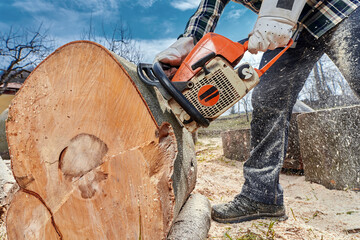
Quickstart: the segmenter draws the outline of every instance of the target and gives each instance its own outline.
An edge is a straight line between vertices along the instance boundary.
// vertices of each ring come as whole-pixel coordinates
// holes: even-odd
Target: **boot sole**
[[[256,214],[239,217],[233,218],[227,218],[225,219],[217,218],[213,216],[212,217],[213,220],[218,222],[221,223],[237,223],[254,220],[259,219],[269,219],[269,218],[280,221],[284,221],[288,219],[288,216],[285,214],[280,214],[282,215],[277,214],[273,214],[266,213],[262,214]]]

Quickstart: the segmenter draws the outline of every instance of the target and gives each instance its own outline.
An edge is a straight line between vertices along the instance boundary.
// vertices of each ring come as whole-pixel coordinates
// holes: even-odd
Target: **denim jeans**
[[[253,200],[268,204],[283,205],[283,190],[279,182],[279,176],[287,149],[288,131],[289,123],[293,107],[299,94],[314,65],[325,52],[339,69],[357,96],[360,96],[360,9],[357,9],[353,14],[317,40],[304,29],[300,35],[295,48],[291,48],[261,77],[260,82],[255,88],[252,96],[253,114],[251,125],[251,155],[244,165],[244,173],[245,181],[241,193]],[[260,67],[273,58],[281,49],[265,52],[261,61]]]

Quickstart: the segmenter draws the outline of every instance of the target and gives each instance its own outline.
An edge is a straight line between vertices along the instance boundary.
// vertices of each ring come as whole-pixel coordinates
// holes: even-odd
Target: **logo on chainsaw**
[[[201,104],[205,106],[214,106],[218,101],[220,96],[219,93],[218,89],[215,86],[211,85],[206,85],[202,87],[201,87],[198,93],[198,99]]]

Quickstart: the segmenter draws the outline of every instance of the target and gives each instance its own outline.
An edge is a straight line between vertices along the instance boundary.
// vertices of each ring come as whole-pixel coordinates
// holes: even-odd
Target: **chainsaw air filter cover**
[[[188,101],[206,118],[211,119],[215,119],[231,107],[243,97],[259,82],[259,78],[255,76],[245,81],[240,78],[237,73],[229,63],[221,57],[217,56],[208,63],[205,67],[211,72],[206,75],[203,70],[199,72],[190,80],[192,88],[183,92],[183,94]]]

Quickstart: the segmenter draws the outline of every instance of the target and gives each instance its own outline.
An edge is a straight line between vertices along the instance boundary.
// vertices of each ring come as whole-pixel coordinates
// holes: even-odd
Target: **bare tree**
[[[133,63],[139,63],[142,59],[142,55],[139,47],[133,39],[132,37],[131,30],[128,25],[121,20],[113,26],[111,31],[106,31],[105,28],[104,22],[102,22],[101,32],[98,34],[94,26],[92,15],[91,15],[88,29],[84,30],[84,32],[80,35],[81,39],[86,40],[94,41],[104,46],[111,51]]]
[[[230,113],[231,115],[236,114],[236,110],[235,105],[233,105],[230,110]]]
[[[315,65],[304,87],[299,96],[303,100],[309,104],[314,108],[325,108],[338,106],[342,106],[354,104],[358,102],[350,87],[340,72],[330,59],[325,54]]]
[[[54,49],[53,41],[47,36],[47,30],[43,30],[42,24],[40,24],[38,28],[34,31],[23,28],[14,29],[12,26],[8,32],[0,32],[0,73],[1,71],[0,84],[2,86],[0,90],[0,95],[4,93],[9,82],[24,73],[28,73]]]
[[[249,113],[251,110],[251,98],[252,92],[249,93],[240,100],[242,101],[240,101],[244,109],[246,116],[247,122],[250,122]]]
[[[328,83],[326,77],[324,76],[323,65],[321,60],[320,60],[315,64],[314,69],[315,86],[318,99],[319,99],[320,105],[325,105],[327,101],[333,93],[328,85]]]

